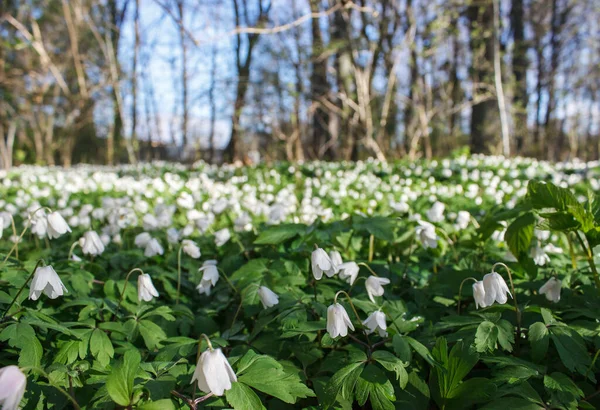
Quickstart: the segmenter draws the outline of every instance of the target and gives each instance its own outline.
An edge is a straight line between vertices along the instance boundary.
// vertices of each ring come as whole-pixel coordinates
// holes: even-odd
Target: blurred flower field
[[[596,267],[596,248],[600,243],[600,164],[577,162],[554,164],[526,159],[476,156],[428,162],[382,164],[378,162],[281,164],[253,167],[215,167],[200,163],[190,168],[166,163],[139,166],[54,168],[22,167],[0,173],[0,398],[3,409],[70,408],[190,409],[211,408],[258,409],[553,409],[600,408],[599,368],[600,328],[600,281]]]

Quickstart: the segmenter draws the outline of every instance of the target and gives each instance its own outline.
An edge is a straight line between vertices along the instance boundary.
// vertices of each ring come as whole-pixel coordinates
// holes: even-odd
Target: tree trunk
[[[511,26],[514,44],[512,55],[512,73],[514,78],[513,101],[513,109],[514,131],[516,147],[516,155],[521,153],[528,133],[527,126],[527,110],[528,100],[526,75],[528,67],[528,60],[527,56],[528,46],[525,40],[525,33],[524,16],[525,12],[523,0],[513,0],[510,15]]]
[[[470,46],[472,54],[471,69],[472,81],[474,85],[473,96],[478,95],[482,91],[477,88],[488,85],[487,91],[494,86],[494,45],[493,36],[490,30],[493,26],[493,0],[485,0],[471,5],[467,8],[470,32]],[[497,108],[494,99],[488,98],[473,105],[471,116],[471,149],[473,153],[490,153],[490,146],[495,145],[495,137],[497,133],[496,124],[493,120],[497,115]]]
[[[318,18],[311,19],[312,47],[312,53],[311,57],[312,69],[310,80],[310,98],[312,106],[314,107],[312,117],[312,133],[311,144],[317,153],[319,148],[325,145],[329,137],[328,133],[329,115],[327,111],[324,107],[321,99],[327,99],[329,92],[329,84],[327,78],[327,59],[323,57],[324,47],[322,35],[320,27],[320,22]],[[320,13],[320,0],[310,0],[310,9],[312,13]]]

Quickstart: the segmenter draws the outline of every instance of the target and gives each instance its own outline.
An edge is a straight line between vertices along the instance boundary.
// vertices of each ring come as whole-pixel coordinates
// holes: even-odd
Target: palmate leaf
[[[9,346],[18,348],[20,349],[19,358],[19,366],[24,367],[28,366],[35,367],[40,365],[43,352],[42,345],[36,336],[33,328],[29,324],[21,323],[16,323],[8,326],[0,333],[0,341],[8,341]]]
[[[122,361],[112,369],[112,371],[106,380],[106,387],[109,395],[114,402],[122,406],[126,406],[130,405],[132,397],[135,377],[137,373],[141,361],[141,357],[138,351],[134,349],[129,349],[125,354]]]
[[[307,229],[306,225],[298,224],[282,224],[267,228],[261,232],[254,242],[255,245],[278,245],[296,236],[305,233]]]
[[[89,343],[90,350],[91,354],[95,357],[102,366],[106,367],[110,363],[110,359],[114,356],[114,351],[112,343],[109,337],[103,330],[99,329],[94,329],[91,335]]]
[[[299,398],[314,397],[314,392],[303,384],[297,372],[293,372],[279,363],[272,357],[265,355],[258,355],[254,352],[250,350],[238,363],[238,382],[242,383],[264,393],[275,397],[287,403],[294,404]]]
[[[228,403],[236,410],[263,410],[265,408],[260,399],[252,389],[243,383],[237,382],[233,382],[230,390],[226,391],[226,398]]]
[[[359,405],[363,406],[369,398],[373,410],[394,410],[393,400],[395,400],[394,389],[391,383],[381,369],[372,364],[368,364],[362,371],[357,381],[355,396]]]
[[[505,234],[505,240],[510,250],[520,263],[533,278],[537,273],[537,268],[530,256],[529,252],[536,222],[534,214],[530,212],[528,212],[515,219],[508,227]]]
[[[362,371],[365,366],[362,361],[347,365],[334,374],[326,385],[325,390],[327,401],[323,403],[324,409],[328,409],[334,404],[338,396],[345,400],[352,400],[354,388]]]

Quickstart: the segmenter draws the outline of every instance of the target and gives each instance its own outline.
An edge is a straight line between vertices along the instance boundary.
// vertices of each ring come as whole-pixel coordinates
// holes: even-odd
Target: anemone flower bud
[[[164,252],[164,250],[160,243],[156,238],[153,238],[146,244],[144,254],[147,257],[152,257],[158,255],[162,255]]]
[[[549,301],[556,303],[560,301],[562,281],[552,276],[539,290],[539,294],[544,294]]]
[[[390,279],[375,276],[371,276],[365,281],[365,286],[369,297],[372,302],[375,303],[374,296],[381,296],[384,294],[384,290],[383,285],[386,285],[390,283]]]
[[[231,237],[231,235],[228,228],[224,228],[214,233],[216,234],[215,235],[215,243],[217,247],[219,247],[223,245],[229,241]]]
[[[63,292],[68,292],[55,270],[49,264],[48,266],[38,267],[35,272],[30,287],[29,299],[36,300],[38,299],[42,292],[47,295],[51,299],[55,299],[65,293]]]
[[[386,321],[386,317],[384,313],[380,311],[375,311],[368,316],[366,320],[361,323],[367,328],[367,335],[377,331],[381,337],[387,337],[388,334],[386,330],[387,328]]]
[[[101,239],[98,234],[94,231],[86,231],[81,239],[80,237],[79,243],[81,247],[84,254],[88,254],[94,256],[100,255],[105,251],[105,247]]]
[[[216,285],[219,279],[219,274],[216,260],[208,260],[203,263],[203,266],[197,271],[203,272],[203,276],[200,283],[196,288],[200,294],[204,293],[208,296],[210,295],[211,287]]]
[[[437,248],[438,244],[438,237],[435,231],[435,226],[430,223],[423,221],[418,221],[419,225],[415,228],[415,232],[420,241],[425,249],[430,248]]]
[[[348,314],[342,305],[338,303],[334,303],[328,307],[327,312],[327,331],[333,339],[339,336],[345,337],[348,333],[348,327],[353,331],[355,330],[353,325],[349,318]]]
[[[201,256],[201,252],[199,247],[191,240],[186,239],[182,241],[182,249],[184,253],[185,253],[189,256],[195,259],[197,259]]]
[[[196,368],[193,375],[191,383],[197,381],[199,389],[206,393],[211,393],[217,396],[222,396],[225,391],[231,389],[233,382],[237,382],[237,378],[227,359],[220,348],[203,351],[198,360]]]
[[[360,268],[356,262],[352,261],[350,262],[346,262],[338,265],[339,273],[339,278],[343,280],[352,285],[358,276]]]
[[[49,239],[54,239],[59,237],[67,232],[71,232],[71,230],[67,223],[60,213],[56,212],[53,212],[48,215],[47,220],[48,224],[47,228],[47,232]]]
[[[339,271],[339,267],[343,262],[340,252],[336,250],[332,250],[334,251],[330,251],[329,256],[333,267],[334,273],[338,273]]]
[[[483,279],[484,295],[484,302],[485,306],[491,306],[495,301],[501,304],[504,304],[508,301],[507,294],[512,297],[507,285],[502,276],[495,272],[490,273],[485,275]]]
[[[11,365],[1,368],[0,369],[0,404],[3,410],[17,410],[25,392],[27,379],[24,373],[16,366]]]
[[[138,277],[138,301],[143,300],[147,302],[151,301],[154,297],[158,297],[159,295],[157,291],[152,282],[151,278],[149,274],[142,273]]]
[[[279,302],[279,297],[272,291],[268,288],[264,286],[260,286],[257,292],[258,292],[259,297],[264,308],[265,309],[269,308],[278,304]]]
[[[321,248],[317,248],[312,252],[311,257],[311,262],[313,275],[316,280],[320,280],[324,273],[329,277],[335,276],[335,268],[333,263],[329,255]]]
[[[476,281],[472,286],[473,291],[473,295],[476,305],[476,310],[480,307],[484,308],[488,306],[485,303],[485,294],[484,285],[482,281]]]

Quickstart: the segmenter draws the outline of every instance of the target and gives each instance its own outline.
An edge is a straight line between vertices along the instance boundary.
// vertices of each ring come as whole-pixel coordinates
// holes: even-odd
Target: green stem
[[[517,329],[516,336],[517,334],[516,343],[516,348],[518,352],[520,342],[521,334],[521,312],[518,306],[517,297],[514,286],[511,271],[506,264],[500,262],[496,262],[492,267],[492,272],[496,272],[495,271],[496,266],[502,266],[506,270],[508,274],[515,308],[516,316]]]
[[[30,226],[32,221],[33,216],[39,211],[43,209],[47,209],[51,213],[52,212],[50,208],[45,207],[41,207],[29,214],[27,223],[26,224],[23,230],[15,243],[6,256],[2,263],[3,266],[7,261],[10,256],[18,247],[18,245],[21,241],[24,235]]]
[[[363,324],[362,326],[362,321],[359,315],[358,314],[356,309],[349,294],[342,290],[336,293],[334,297],[334,303],[337,303],[337,299],[339,295],[340,294],[344,294],[350,305],[355,315],[359,322],[360,326],[364,328]],[[369,348],[370,348],[371,344],[369,340],[369,338],[365,330],[365,337],[366,337]]]
[[[183,246],[181,245],[180,245],[177,256],[177,284],[176,301],[176,305],[180,304],[179,303],[180,292],[181,280],[181,259]]]
[[[115,312],[113,319],[117,317],[120,307],[124,298],[125,293],[130,275],[134,272],[139,271],[142,275],[144,272],[139,268],[135,268],[128,272],[128,273],[125,279],[125,283],[117,306]]]
[[[79,241],[75,241],[71,246],[68,255],[68,261],[71,261],[75,247],[78,245],[79,245]]]
[[[371,273],[374,276],[378,277],[378,276],[372,269],[369,265],[363,262],[361,262],[357,264],[357,265],[366,267]]]
[[[460,304],[461,300],[462,290],[464,283],[468,280],[472,280],[477,283],[477,279],[472,277],[469,277],[462,280],[459,288],[458,301],[458,303],[457,314],[460,315]]]
[[[582,247],[587,255],[588,262],[592,271],[593,277],[597,290],[600,292],[600,277],[597,270],[595,263],[593,259],[593,255],[590,248],[585,243],[579,231],[574,231]]]
[[[217,267],[218,271],[221,273],[224,278],[226,282],[234,292],[235,293],[239,293],[237,289],[231,282],[228,277],[225,273],[221,268]]]
[[[34,268],[24,284],[21,287],[9,305],[4,312],[2,318],[4,318],[16,301],[30,280],[31,280],[40,264],[41,263],[43,263],[45,267],[45,262],[43,259],[39,259],[41,260],[38,260]]]
[[[14,217],[9,213],[11,219],[11,223],[13,234],[13,235],[16,239],[17,236],[16,227],[14,219]],[[17,240],[15,253],[17,261],[19,258],[19,251],[18,246],[18,242]]]
[[[571,258],[572,267],[575,271],[577,268],[576,257],[575,255],[573,243],[572,239],[569,233],[564,234],[567,238],[568,244],[569,246],[569,250]]]
[[[371,234],[369,240],[369,250],[368,261],[369,263],[372,262],[373,258],[374,250],[374,235]]]

